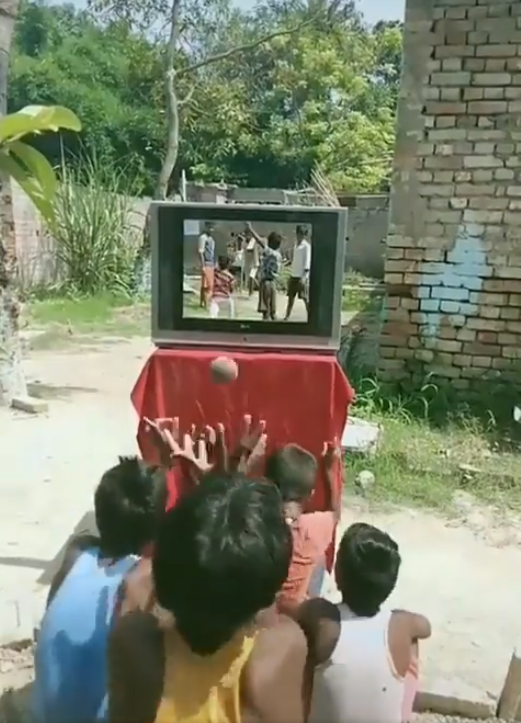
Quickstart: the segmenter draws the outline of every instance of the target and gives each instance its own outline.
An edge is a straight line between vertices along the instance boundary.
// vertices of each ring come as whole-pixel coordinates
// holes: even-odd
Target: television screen
[[[247,345],[267,347],[313,347],[336,349],[339,341],[342,288],[347,211],[341,208],[311,207],[154,202],[150,211],[150,225],[152,237],[153,340],[159,346],[187,343],[213,345]]]

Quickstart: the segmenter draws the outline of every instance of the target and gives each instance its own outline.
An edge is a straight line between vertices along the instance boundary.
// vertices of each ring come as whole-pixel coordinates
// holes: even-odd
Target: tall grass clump
[[[71,167],[62,160],[61,169],[61,181],[55,200],[55,220],[49,230],[55,240],[57,260],[64,283],[64,291],[75,294],[90,295],[103,293],[127,294],[131,291],[136,253],[135,235],[137,231],[132,222],[133,201],[131,184],[126,183],[125,172],[101,163],[95,156],[81,155]]]

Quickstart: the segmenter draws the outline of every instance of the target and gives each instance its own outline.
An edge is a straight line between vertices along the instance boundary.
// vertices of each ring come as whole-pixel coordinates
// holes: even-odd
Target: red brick
[[[471,364],[475,367],[484,368],[490,368],[492,364],[492,358],[489,356],[473,356]]]
[[[496,344],[498,341],[498,334],[495,332],[478,332],[477,337],[477,342],[484,344]]]
[[[508,333],[500,333],[498,336],[498,343],[502,346],[506,346],[519,344],[520,336],[516,334]]]
[[[500,318],[502,319],[515,320],[519,320],[521,317],[521,309],[516,307],[511,307],[507,308],[502,308],[500,312]]]
[[[479,57],[504,58],[508,58],[516,56],[517,52],[517,48],[515,45],[501,44],[487,44],[476,47],[476,56]]]
[[[472,357],[469,355],[458,354],[454,354],[453,358],[453,362],[455,366],[460,367],[468,367],[471,365],[471,361]]]
[[[501,356],[501,347],[497,345],[495,347],[494,345],[482,344],[476,342],[474,343],[469,343],[463,344],[463,353],[468,354],[474,356]]]
[[[512,79],[511,75],[508,73],[497,72],[499,73],[488,72],[490,73],[476,73],[472,78],[472,86],[506,86],[510,84]]]
[[[472,114],[489,116],[490,115],[507,113],[508,105],[506,101],[472,101],[468,103],[468,112]]]

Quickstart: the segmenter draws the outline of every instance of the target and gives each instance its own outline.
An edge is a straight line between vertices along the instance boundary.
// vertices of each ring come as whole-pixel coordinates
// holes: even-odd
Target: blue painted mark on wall
[[[443,318],[448,316],[454,322],[463,321],[462,317],[477,315],[479,306],[475,302],[483,288],[484,279],[492,276],[492,268],[488,265],[483,240],[484,226],[465,223],[459,227],[454,247],[447,255],[446,261],[433,263],[426,262],[421,265],[421,283],[419,288],[420,310],[424,317],[423,335],[429,337],[437,337]]]

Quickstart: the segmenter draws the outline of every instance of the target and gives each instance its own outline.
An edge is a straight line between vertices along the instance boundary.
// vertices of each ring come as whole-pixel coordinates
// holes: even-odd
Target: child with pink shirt
[[[304,508],[311,498],[314,492],[319,465],[314,455],[296,444],[289,444],[273,452],[266,460],[265,476],[279,488],[284,503],[287,520],[291,527],[293,539],[293,553],[288,577],[278,597],[279,608],[288,608],[299,604],[309,597],[319,596],[325,570],[325,554],[333,539],[334,532],[340,518],[341,504],[341,496],[336,488],[335,469],[339,455],[336,442],[326,446],[320,464],[323,465],[327,481],[327,497],[324,511],[305,513]]]

